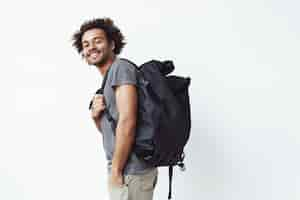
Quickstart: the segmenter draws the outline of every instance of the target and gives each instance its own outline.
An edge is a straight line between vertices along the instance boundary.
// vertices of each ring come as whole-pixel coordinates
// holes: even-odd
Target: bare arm
[[[112,161],[112,169],[113,173],[118,174],[122,174],[125,165],[132,148],[133,143],[135,138],[135,133],[137,113],[137,91],[135,85],[122,85],[116,87],[115,91],[117,108],[119,113],[119,118],[116,129],[116,137],[114,153]]]
[[[92,118],[96,126],[96,127],[98,130],[99,131],[102,133],[101,127],[100,123],[101,117],[97,117],[99,118]]]
[[[101,117],[105,108],[105,104],[103,95],[96,94],[93,98],[93,100],[91,112],[91,116],[98,130],[102,133],[101,127],[100,123]]]

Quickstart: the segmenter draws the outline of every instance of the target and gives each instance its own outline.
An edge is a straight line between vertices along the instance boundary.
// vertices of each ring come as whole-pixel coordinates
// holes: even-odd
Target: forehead
[[[94,29],[87,30],[82,36],[82,42],[87,41],[93,40],[94,38],[98,37],[106,39],[106,35],[104,31],[103,30],[98,28],[94,28]]]

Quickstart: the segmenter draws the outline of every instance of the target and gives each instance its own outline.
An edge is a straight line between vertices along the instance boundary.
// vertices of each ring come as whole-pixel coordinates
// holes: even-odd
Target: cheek
[[[97,44],[96,46],[97,50],[103,50],[103,44]]]
[[[105,43],[101,43],[96,45],[97,49],[102,50],[106,50],[108,47],[109,46]]]
[[[82,52],[83,57],[86,57],[87,55],[87,50],[85,49],[83,49]]]

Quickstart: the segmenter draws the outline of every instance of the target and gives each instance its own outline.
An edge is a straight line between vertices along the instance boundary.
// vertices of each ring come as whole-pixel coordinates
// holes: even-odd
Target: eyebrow
[[[102,36],[97,36],[93,38],[92,39],[92,40],[99,39],[104,39],[104,37]],[[85,43],[89,41],[83,40],[82,43]]]

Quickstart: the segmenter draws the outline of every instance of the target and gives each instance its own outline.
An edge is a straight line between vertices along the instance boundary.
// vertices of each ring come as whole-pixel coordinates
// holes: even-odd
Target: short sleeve
[[[126,84],[137,85],[138,80],[137,79],[137,72],[136,68],[132,64],[122,60],[121,59],[119,63],[117,63],[117,64],[112,71],[112,73],[111,86],[113,87]]]

